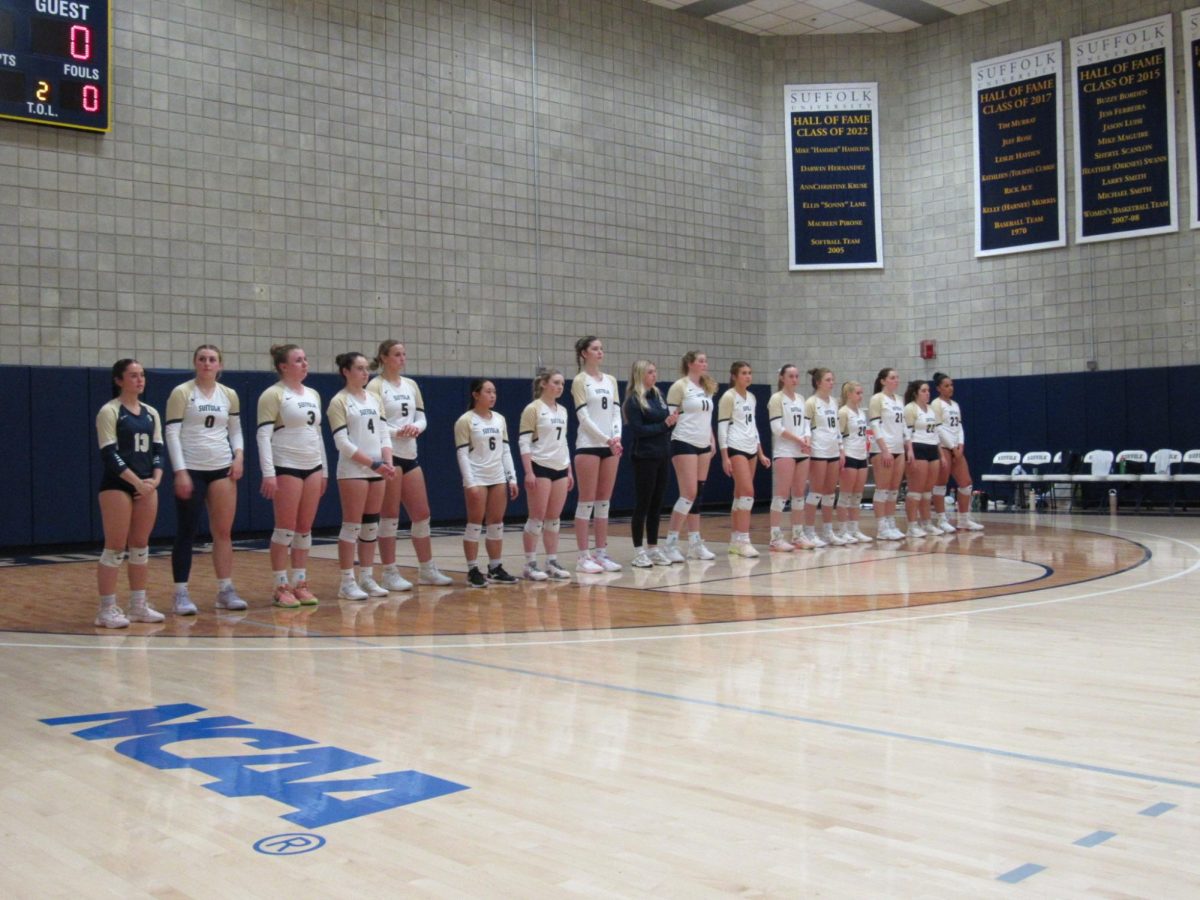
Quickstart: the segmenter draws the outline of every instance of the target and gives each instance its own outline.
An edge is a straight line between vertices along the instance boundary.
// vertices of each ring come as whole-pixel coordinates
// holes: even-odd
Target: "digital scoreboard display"
[[[103,132],[110,131],[110,0],[0,0],[0,118]]]

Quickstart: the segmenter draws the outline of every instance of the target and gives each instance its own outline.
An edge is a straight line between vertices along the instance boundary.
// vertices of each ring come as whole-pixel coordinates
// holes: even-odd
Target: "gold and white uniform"
[[[868,420],[866,414],[861,408],[854,410],[847,405],[840,408],[838,412],[839,429],[843,440],[843,447],[846,457],[865,461],[867,457],[867,440]]]
[[[575,450],[584,449],[607,448],[611,439],[621,437],[622,429],[617,381],[612,375],[604,374],[596,380],[585,371],[580,371],[573,380],[571,393],[578,421]]]
[[[838,425],[837,405],[832,398],[824,401],[816,393],[806,400],[805,413],[811,425],[812,458],[817,459],[835,459],[840,456],[842,444],[841,434]]]
[[[459,465],[465,487],[486,486],[517,481],[511,454],[509,450],[506,422],[502,415],[493,411],[489,419],[479,415],[473,410],[468,410],[455,422],[454,434]]]
[[[960,407],[953,399],[944,402],[941,398],[936,398],[930,404],[939,422],[939,438],[942,446],[952,449],[959,447],[965,442],[965,436]]]
[[[245,448],[240,422],[240,400],[233,389],[217,382],[210,395],[205,395],[193,379],[175,387],[168,398],[165,437],[172,467],[176,471],[188,469],[201,472],[217,471],[230,466],[236,452]]]
[[[756,421],[756,413],[757,399],[754,394],[749,392],[744,397],[731,387],[721,397],[718,406],[718,430],[717,435],[719,447],[754,454],[758,452],[760,441]]]
[[[406,425],[414,425],[423,433],[427,425],[422,394],[415,381],[402,375],[398,383],[391,382],[382,375],[377,375],[368,383],[367,390],[380,398],[382,405],[382,412],[387,422],[393,450],[393,459],[417,460],[417,437],[398,437],[397,432]]]
[[[684,442],[700,448],[712,448],[712,412],[714,405],[712,398],[702,387],[684,376],[672,384],[667,395],[668,409],[679,414],[670,440]]]
[[[811,433],[810,423],[805,413],[805,398],[797,392],[791,400],[784,391],[780,390],[773,394],[768,400],[768,413],[773,439],[773,458],[785,458],[804,459],[809,458],[799,444],[782,436],[782,432],[787,432],[799,438],[810,437]]]
[[[927,406],[924,410],[914,401],[904,407],[905,422],[909,430],[911,442],[915,443],[938,446],[940,441],[938,431],[938,421],[935,413],[931,407]]]
[[[392,447],[388,423],[382,412],[382,404],[378,394],[366,390],[360,398],[345,388],[337,393],[331,401],[327,410],[327,418],[339,456],[336,477],[340,479],[357,479],[378,477],[374,470],[355,461],[352,457],[356,451],[362,451],[373,460],[383,460],[389,458]],[[388,456],[383,455],[386,449]]]
[[[868,410],[868,418],[875,437],[875,449],[881,452],[880,442],[890,454],[900,454],[904,452],[904,445],[907,438],[904,416],[904,403],[895,396],[890,397],[883,391],[872,396]]]
[[[561,471],[569,467],[569,454],[566,436],[567,430],[567,410],[560,402],[552,408],[540,399],[536,399],[525,407],[520,419],[518,444],[521,456],[529,455],[533,463],[557,471]]]
[[[321,435],[322,416],[319,396],[315,390],[302,386],[299,392],[293,391],[282,382],[278,382],[263,392],[258,401],[256,437],[263,477],[274,477],[276,466],[308,471],[320,466],[328,472],[324,442]]]

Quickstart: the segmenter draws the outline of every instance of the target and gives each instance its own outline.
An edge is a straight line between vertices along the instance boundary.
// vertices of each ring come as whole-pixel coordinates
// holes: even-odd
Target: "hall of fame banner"
[[[1081,243],[1166,233],[1178,230],[1174,151],[1175,141],[1172,42],[1172,17],[1168,15],[1070,39],[1074,83],[1076,188],[1076,242]]]
[[[1190,228],[1200,228],[1200,185],[1197,181],[1197,148],[1200,143],[1200,109],[1196,108],[1200,100],[1200,86],[1196,83],[1200,76],[1200,7],[1182,12],[1182,28],[1185,44],[1185,65],[1186,79],[1190,191]]]
[[[972,64],[971,72],[974,120],[976,207],[976,256],[988,256],[1066,246],[1066,206],[1062,99],[1062,44],[1055,43]]]
[[[878,83],[847,83],[785,86],[786,132],[788,136],[789,270],[883,268],[878,141]]]

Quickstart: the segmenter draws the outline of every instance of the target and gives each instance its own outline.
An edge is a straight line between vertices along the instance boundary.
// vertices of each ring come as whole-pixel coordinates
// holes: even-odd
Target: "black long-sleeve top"
[[[632,437],[632,445],[631,454],[633,458],[647,458],[660,459],[669,456],[670,427],[664,422],[670,413],[665,402],[657,392],[648,392],[646,396],[647,408],[643,409],[634,397],[627,397],[624,407],[627,422],[624,434]]]

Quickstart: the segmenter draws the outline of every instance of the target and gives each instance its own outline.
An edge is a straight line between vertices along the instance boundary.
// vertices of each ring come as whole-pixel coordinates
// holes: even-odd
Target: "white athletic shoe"
[[[658,566],[671,566],[672,560],[660,549],[656,547],[649,551],[649,558],[653,565]]]
[[[351,580],[344,580],[341,584],[336,597],[340,600],[363,601],[368,599],[369,595],[355,582]]]
[[[363,591],[370,597],[386,597],[390,591],[381,586],[371,576],[363,576],[359,582],[359,588]],[[411,583],[408,587],[411,588]]]
[[[807,537],[802,530],[794,530],[789,542],[798,550],[809,550],[814,549],[814,545]]]
[[[239,596],[233,586],[226,588],[221,588],[218,593],[215,605],[217,609],[222,610],[240,611],[248,609],[246,601]]]
[[[396,571],[391,572],[384,572],[382,575],[382,587],[390,592],[400,592],[412,590],[413,584]]]
[[[938,525],[931,521],[926,521],[921,523],[922,530],[924,530],[927,535],[934,536],[943,534],[942,530]]]
[[[963,530],[978,531],[984,530],[984,526],[974,520],[969,516],[960,519],[959,527]]]
[[[804,533],[805,540],[814,548],[822,548],[829,545],[823,538],[818,536],[814,529],[806,527]]]
[[[821,536],[826,543],[838,546],[842,546],[851,543],[839,533],[833,531],[832,526],[824,526]]]
[[[730,544],[729,551],[731,554],[738,555],[744,558],[756,558],[760,556],[759,551],[748,541],[738,541]]]
[[[130,621],[124,614],[120,607],[113,605],[100,608],[94,622],[95,626],[112,629],[126,628],[130,625]]]
[[[715,559],[715,554],[708,549],[702,540],[689,539],[687,555],[688,559],[706,561]]]
[[[916,521],[909,523],[908,529],[905,537],[910,538],[922,538],[927,536],[927,534]]]
[[[166,618],[162,613],[152,608],[146,600],[140,601],[131,601],[130,608],[126,618],[131,622],[147,623],[154,624],[163,622]]]
[[[651,568],[654,564],[644,549],[639,548],[637,552],[630,563],[632,567],[641,568]]]
[[[545,569],[546,573],[550,579],[562,581],[569,580],[571,577],[569,572],[558,565],[556,561],[548,560]]]
[[[421,563],[418,570],[418,583],[422,585],[429,585],[445,587],[453,584],[453,580],[440,571],[436,565],[432,561],[427,563]]]
[[[173,614],[181,616],[189,616],[198,614],[198,610],[191,598],[187,587],[176,588],[173,598]]]
[[[863,532],[856,526],[854,537],[860,543],[868,543],[873,542],[873,538]]]
[[[582,553],[578,558],[576,566],[576,572],[584,574],[599,574],[605,571],[603,566],[593,559],[586,553]]]
[[[667,541],[660,551],[667,559],[669,563],[684,563],[686,558],[681,550],[677,541]]]
[[[769,550],[776,552],[791,552],[796,549],[795,545],[781,537],[770,540]]]
[[[602,567],[604,571],[609,572],[622,571],[622,566],[610,557],[606,548],[598,548],[592,552],[592,559]]]
[[[946,515],[941,515],[936,521],[937,526],[943,531],[941,532],[948,534],[954,533],[958,530],[955,525],[951,523]]]
[[[540,569],[536,562],[526,563],[523,569],[522,576],[524,579],[532,581],[544,581],[548,580],[549,576],[547,572]]]

